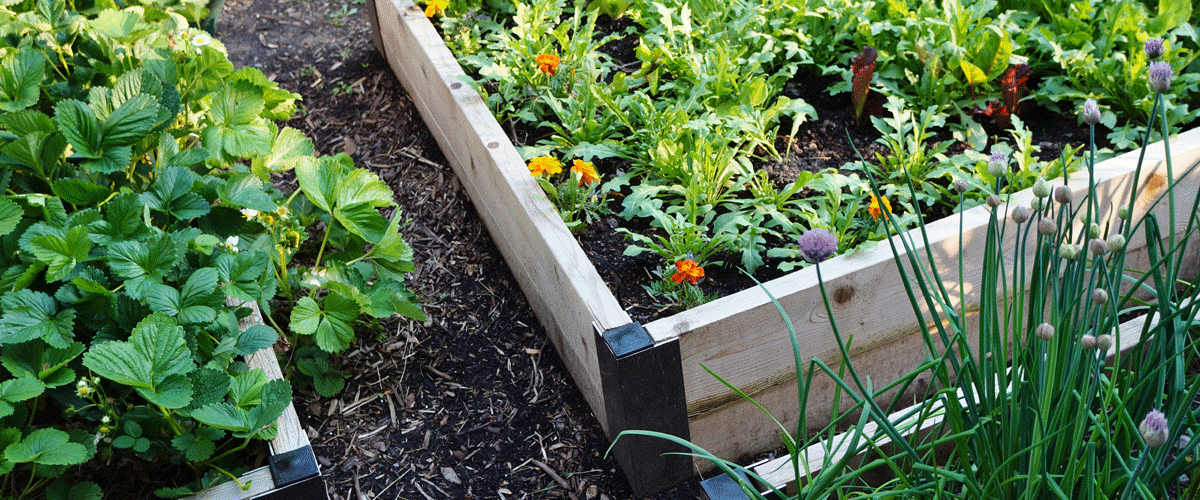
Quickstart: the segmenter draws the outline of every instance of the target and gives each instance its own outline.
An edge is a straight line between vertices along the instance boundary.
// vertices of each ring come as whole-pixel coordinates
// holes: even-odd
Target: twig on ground
[[[529,461],[542,470],[548,475],[566,491],[568,496],[573,500],[577,499],[576,495],[571,490],[569,483],[552,469],[552,468],[545,463],[535,459]]]

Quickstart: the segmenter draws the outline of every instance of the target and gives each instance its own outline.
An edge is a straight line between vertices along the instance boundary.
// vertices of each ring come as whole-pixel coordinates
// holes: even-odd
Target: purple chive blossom
[[[1025,206],[1016,206],[1011,213],[1011,219],[1018,224],[1022,224],[1030,220],[1033,214],[1033,209]]]
[[[1139,426],[1139,430],[1148,447],[1157,447],[1162,445],[1166,442],[1169,435],[1169,424],[1163,413],[1155,409],[1149,412]]]
[[[991,153],[987,166],[988,172],[994,177],[1000,177],[1008,172],[1007,155],[999,151]]]
[[[1149,38],[1144,45],[1144,49],[1146,56],[1149,61],[1155,61],[1161,58],[1165,51],[1164,42],[1162,38]]]
[[[825,229],[818,228],[807,231],[799,238],[798,243],[803,258],[807,261],[813,263],[818,263],[827,259],[837,251],[838,240],[832,233]]]
[[[1163,94],[1169,91],[1172,78],[1173,78],[1173,69],[1171,65],[1164,61],[1156,61],[1148,64],[1150,86],[1157,94]]]
[[[1088,125],[1093,126],[1099,123],[1101,119],[1101,114],[1096,100],[1090,98],[1085,101],[1083,106],[1082,119]]]

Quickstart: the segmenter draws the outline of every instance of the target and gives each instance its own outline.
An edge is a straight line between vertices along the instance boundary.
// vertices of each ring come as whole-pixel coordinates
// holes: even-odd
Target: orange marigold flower
[[[562,165],[558,160],[550,156],[541,156],[529,160],[528,167],[533,177],[538,177],[544,174],[549,175],[560,173],[562,170]]]
[[[536,56],[535,61],[538,65],[538,70],[544,73],[546,73],[552,76],[556,74],[556,69],[560,63],[559,57],[553,54],[543,53]]]
[[[424,12],[427,17],[432,17],[437,14],[444,12],[449,7],[449,0],[427,0],[426,7]]]
[[[586,162],[579,159],[575,159],[571,168],[571,172],[578,172],[580,176],[579,186],[600,181],[596,170],[591,162]]]
[[[882,197],[882,210],[881,208],[880,199],[876,198],[873,194],[870,197],[870,204],[868,208],[868,212],[874,220],[878,220],[882,215],[884,210],[891,214],[891,207],[890,202],[886,197]]]
[[[704,270],[696,261],[685,259],[674,262],[677,270],[672,276],[672,280],[676,283],[680,283],[685,280],[693,285],[697,284],[699,278],[704,277]]]

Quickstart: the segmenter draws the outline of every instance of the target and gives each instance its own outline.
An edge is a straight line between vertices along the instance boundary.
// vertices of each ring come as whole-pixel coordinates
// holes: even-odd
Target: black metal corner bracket
[[[699,482],[700,485],[708,500],[749,500],[750,498],[742,489],[740,485],[726,474],[721,474]],[[734,470],[741,478],[743,482],[748,482],[747,476],[740,470]]]
[[[269,468],[275,484],[275,489],[257,497],[253,500],[328,500],[328,495],[318,467],[315,455],[310,444],[300,448],[271,456],[269,460]]]
[[[677,454],[689,452],[687,448],[664,439],[637,435],[618,436],[622,431],[631,430],[657,431],[690,440],[680,349],[677,338],[657,345],[641,325],[635,322],[604,332],[595,331],[604,403],[610,437],[616,441],[612,451],[637,496],[648,496],[673,486],[695,473],[691,456]]]

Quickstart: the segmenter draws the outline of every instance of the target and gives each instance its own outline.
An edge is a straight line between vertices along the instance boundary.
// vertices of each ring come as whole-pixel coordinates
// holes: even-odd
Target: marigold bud
[[[1091,126],[1093,126],[1099,123],[1101,119],[1101,114],[1096,100],[1090,98],[1084,101],[1082,116],[1083,122]]]
[[[1107,242],[1104,240],[1096,238],[1089,241],[1089,249],[1091,253],[1095,256],[1102,256],[1107,252],[1108,248]]]
[[[1114,253],[1124,249],[1126,242],[1125,237],[1118,233],[1112,235],[1108,238],[1106,242],[1107,250]]]
[[[1018,224],[1022,224],[1026,222],[1031,218],[1033,211],[1031,208],[1023,206],[1016,206],[1011,213],[1011,219]]]
[[[1109,298],[1108,293],[1104,289],[1098,288],[1093,291],[1091,296],[1092,302],[1096,305],[1103,305],[1107,303]]]
[[[1039,176],[1036,180],[1032,188],[1033,195],[1038,198],[1045,198],[1051,195],[1051,191],[1050,187],[1044,178]]]
[[[1001,202],[1001,198],[997,195],[993,194],[994,195],[989,195],[986,199],[986,204],[991,208],[995,208],[999,206]]]
[[[1044,217],[1039,220],[1038,225],[1038,230],[1039,234],[1047,236],[1053,235],[1057,230],[1057,226],[1056,222],[1052,218]]]
[[[1073,193],[1069,187],[1065,186],[1059,186],[1054,189],[1054,200],[1061,204],[1068,204],[1072,202],[1073,198]]]
[[[1157,447],[1165,444],[1169,436],[1169,424],[1164,414],[1156,409],[1152,409],[1145,417],[1139,426],[1139,431],[1148,447]]]
[[[1052,339],[1054,335],[1055,331],[1054,327],[1048,323],[1042,323],[1035,329],[1035,333],[1037,337],[1043,340],[1048,341]]]
[[[1085,334],[1081,336],[1080,343],[1081,347],[1088,349],[1093,349],[1097,346],[1097,341],[1096,337],[1090,334]]]

